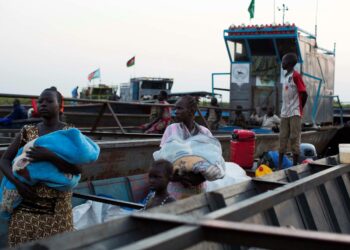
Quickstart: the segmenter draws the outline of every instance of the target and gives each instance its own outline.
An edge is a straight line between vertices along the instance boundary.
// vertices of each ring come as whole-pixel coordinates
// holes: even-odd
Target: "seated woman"
[[[274,107],[270,106],[267,109],[267,113],[263,116],[262,121],[262,128],[270,129],[274,130],[275,129],[280,125],[281,119],[275,114],[274,113]]]
[[[11,164],[19,149],[32,140],[55,131],[68,129],[71,127],[59,120],[60,111],[62,100],[62,96],[56,89],[50,88],[43,91],[40,96],[38,102],[39,105],[38,110],[43,121],[36,125],[25,125],[19,134],[3,155],[0,162],[0,169],[9,181],[13,183],[23,199],[13,212],[9,224],[9,233],[8,242],[10,247],[26,242],[50,236],[59,233],[73,230],[71,201],[72,195],[72,191],[59,191],[39,183],[32,187],[27,185],[15,178],[11,168]],[[71,164],[61,158],[56,154],[45,148],[36,146],[31,148],[27,154],[29,161],[33,162],[48,161],[55,165],[59,171],[68,174],[76,175],[81,173],[81,169],[77,166]],[[37,211],[38,207],[42,208],[39,214]]]
[[[206,189],[204,184],[206,180],[213,181],[224,177],[225,173],[225,164],[222,156],[222,152],[220,142],[214,137],[208,129],[194,122],[195,113],[197,109],[197,102],[192,96],[185,96],[176,102],[175,106],[177,123],[171,124],[164,133],[160,145],[161,149],[154,153],[154,160],[165,159],[171,162],[174,166],[174,174],[168,188],[169,193],[177,199],[182,199],[202,192]]]
[[[145,200],[145,209],[149,209],[157,206],[161,206],[168,203],[175,201],[175,198],[168,194],[167,187],[169,182],[172,175],[173,169],[173,165],[169,161],[163,160],[158,160],[153,163],[149,171],[149,178],[150,192],[147,196]]]
[[[171,108],[169,107],[158,107],[158,109],[157,116],[149,123],[142,125],[142,127],[145,131],[145,133],[156,133],[160,134],[164,132],[164,131],[170,123],[171,121]],[[162,90],[159,95],[158,98],[158,103],[161,104],[170,104],[166,101],[168,96],[167,92]]]
[[[16,120],[27,119],[27,113],[26,109],[22,106],[19,99],[15,99],[13,103],[13,109],[11,113],[5,117],[4,118],[0,118],[0,125],[3,124],[10,124],[11,122]]]

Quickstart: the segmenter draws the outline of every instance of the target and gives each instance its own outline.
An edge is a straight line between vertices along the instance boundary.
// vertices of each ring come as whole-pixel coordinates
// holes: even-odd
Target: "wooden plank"
[[[324,184],[323,184],[318,187],[318,188],[322,199],[329,216],[329,222],[332,227],[334,232],[341,233],[341,230],[339,224],[338,219],[336,216],[333,206],[331,202],[327,191]]]
[[[252,179],[253,183],[256,185],[259,192],[260,193],[266,192],[266,191],[275,189],[276,188],[283,186],[287,184],[286,182],[276,181],[267,180],[255,178],[256,179]],[[280,224],[276,211],[274,207],[267,209],[265,213],[271,224],[271,225],[276,226],[280,226]]]
[[[271,225],[276,226],[280,226],[280,224],[275,208],[269,208],[271,209],[267,209],[266,213],[271,223]]]
[[[106,246],[108,241],[108,249],[121,246],[125,246],[131,249],[142,249],[142,245],[148,246],[148,250],[154,246],[167,247],[173,249],[178,249],[193,245],[201,241],[210,240],[222,243],[249,245],[259,247],[295,249],[296,245],[299,249],[315,249],[332,248],[342,249],[350,246],[350,241],[349,237],[336,234],[318,233],[300,230],[293,230],[273,227],[241,223],[227,222],[223,225],[220,220],[226,219],[231,220],[242,220],[272,207],[328,181],[350,172],[350,165],[340,165],[325,170],[312,175],[261,194],[248,200],[243,201],[213,212],[205,216],[201,220],[188,216],[178,216],[167,214],[152,213],[148,212],[135,214],[122,220],[125,224],[126,230],[118,220],[113,222],[93,227],[91,229],[63,234],[47,240],[41,240],[40,244],[61,250],[69,248],[90,248]],[[136,241],[142,237],[150,237],[134,244],[128,244]],[[285,244],[285,242],[299,242],[295,244]],[[194,197],[206,197],[202,194]],[[192,201],[192,197],[186,201]],[[173,239],[171,235],[177,235]]]
[[[182,214],[188,214],[194,211],[199,211],[198,214],[202,213],[201,215],[202,217],[204,213],[208,213],[210,210],[208,206],[207,197],[206,199],[205,194],[196,195],[191,197],[191,203],[187,199],[179,200],[170,206],[166,206],[154,208],[150,212],[173,214],[179,215]],[[248,180],[241,183],[226,187],[221,189],[215,190],[216,193],[220,193],[224,197],[226,205],[231,205],[234,201],[234,203],[256,194],[255,187],[250,180]],[[246,194],[248,191],[250,194],[248,197]]]
[[[168,221],[172,223],[179,222],[186,222],[187,226],[192,225],[201,227],[204,232],[204,238],[201,240],[211,240],[219,243],[234,244],[239,244],[248,246],[263,247],[274,249],[335,249],[347,249],[350,245],[350,238],[346,235],[341,235],[332,233],[314,232],[302,230],[283,228],[252,224],[231,222],[219,220],[205,220],[201,221],[195,220],[184,220],[183,217],[179,217],[168,215],[152,214],[150,218],[148,215],[142,214],[144,215],[136,215],[137,218],[145,220],[149,220],[150,224],[152,221],[157,220],[164,222]],[[158,235],[147,240],[153,241],[156,238],[161,241],[162,236]],[[189,241],[185,246],[188,247],[196,243],[198,243]],[[186,239],[181,238],[177,241],[182,241],[182,245]],[[186,228],[186,234],[189,232],[187,227],[182,227],[184,231]],[[293,244],[286,244],[286,242],[293,242]],[[136,249],[144,249],[142,248],[133,248]],[[294,242],[298,242],[298,244],[294,244]],[[174,249],[180,249],[175,247]]]
[[[210,131],[209,125],[207,121],[202,114],[199,108],[200,107],[197,107],[197,111],[199,115],[203,121],[204,124],[206,128],[208,128]]]
[[[136,209],[141,209],[145,207],[142,204],[131,202],[115,199],[104,197],[93,195],[83,194],[74,192],[73,194],[73,198],[74,197],[82,199],[95,201],[117,206],[123,206]]]
[[[153,215],[150,217],[144,214],[142,215],[139,214],[132,217],[144,220],[148,220],[150,225],[156,220],[164,223],[169,222],[173,223],[177,222],[181,223],[185,222],[185,225],[167,231],[137,242],[125,246],[121,249],[125,250],[142,249],[183,249],[194,245],[201,241],[213,241],[218,243],[222,243],[266,248],[273,249],[289,249],[293,250],[298,249],[349,249],[350,245],[350,240],[349,236],[330,233],[324,233],[293,229],[273,227],[269,226],[213,220],[196,221],[190,220],[185,220],[180,217],[177,218],[171,215]]]
[[[207,192],[209,193],[205,193],[205,198],[206,196],[207,201],[210,211],[213,211],[226,207],[226,203],[224,199],[223,195],[217,192]]]
[[[340,176],[336,178],[336,181],[340,190],[340,192],[344,201],[345,208],[347,212],[348,218],[350,221],[350,190],[348,190],[346,186],[344,181],[343,176]]]
[[[23,249],[56,249],[60,250],[71,249],[79,249],[85,248],[85,246],[93,245],[97,245],[101,242],[105,241],[109,239],[116,239],[116,236],[119,235],[129,234],[130,231],[137,230],[137,223],[129,217],[125,217],[120,219],[97,225],[86,229],[60,234],[55,235],[49,238],[27,243],[20,248]]]
[[[260,193],[265,192],[269,190],[272,190],[279,187],[283,186],[287,184],[287,182],[277,181],[267,180],[260,178],[253,178],[252,181],[256,186],[256,187]]]
[[[195,244],[203,240],[202,232],[200,228],[193,226],[183,226],[158,234],[155,236],[147,238],[125,246],[117,249],[122,250],[137,250],[135,249],[150,250],[179,249],[183,249],[190,246]]]
[[[226,221],[209,220],[199,223],[203,231],[204,237],[207,240],[221,243],[232,244],[237,244],[254,247],[273,249],[303,250],[302,249],[308,250],[311,249],[350,249],[350,238],[346,235],[342,235],[331,233],[315,232],[302,230],[282,228],[267,226],[230,222]]]
[[[314,217],[311,211],[309,203],[305,194],[303,193],[295,197],[299,210],[304,222],[305,226],[305,228],[312,230],[316,230],[317,232],[317,226],[316,226]],[[287,170],[288,175],[291,181],[295,181],[300,179],[299,178],[296,172],[292,170]]]
[[[103,105],[102,105],[97,118],[96,119],[94,124],[91,129],[91,132],[95,131],[105,111],[107,106],[105,102]]]
[[[294,197],[327,181],[335,178],[341,175],[350,171],[350,165],[342,164],[315,174],[304,178],[269,192],[266,192],[231,206],[222,209],[214,212],[209,215],[208,214],[209,218],[215,219],[234,220],[238,221],[249,217],[262,211],[272,207],[277,204]]]
[[[299,229],[306,229],[305,224],[299,210],[297,203],[295,199],[291,199],[284,201],[274,206],[274,209],[279,220],[278,221],[281,227],[282,226],[289,227],[293,227]]]
[[[110,103],[107,103],[108,108],[112,114],[114,118],[122,132],[124,134],[126,133],[121,123],[120,122],[118,117],[113,110],[113,108],[112,108]]]

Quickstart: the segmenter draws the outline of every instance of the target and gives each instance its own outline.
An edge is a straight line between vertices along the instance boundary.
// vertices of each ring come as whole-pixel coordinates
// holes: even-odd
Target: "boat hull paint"
[[[82,181],[87,180],[96,180],[142,174],[147,172],[153,159],[153,153],[158,150],[159,150],[160,138],[156,139],[125,140],[97,141],[101,149],[100,157],[97,162],[90,164],[84,165],[83,170]],[[314,144],[319,154],[324,152],[325,149],[337,131],[336,127],[319,131],[310,131],[302,133],[302,142]],[[278,149],[278,134],[271,134],[267,135],[256,135],[256,141],[255,158],[259,157],[264,152]],[[226,161],[230,161],[230,147],[231,135],[219,135],[217,137],[221,143],[223,152],[223,156]],[[5,148],[0,148],[0,156],[4,152]]]

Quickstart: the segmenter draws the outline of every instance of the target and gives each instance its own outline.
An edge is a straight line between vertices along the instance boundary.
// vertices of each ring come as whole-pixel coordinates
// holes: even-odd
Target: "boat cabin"
[[[99,84],[97,85],[92,85],[82,89],[81,94],[80,92],[80,97],[84,99],[103,99],[107,100],[109,99],[113,99],[113,96],[116,95],[118,88],[116,85],[109,85],[103,84]]]
[[[204,91],[191,91],[189,92],[182,92],[172,93],[168,95],[168,102],[172,104],[175,104],[178,99],[185,96],[189,95],[194,97],[199,101],[202,99],[206,101],[206,102],[209,101],[210,103],[210,99],[214,96],[220,101],[218,102],[222,102],[222,96],[221,94]],[[204,101],[203,102],[204,104]]]
[[[169,78],[158,78],[143,77],[139,78],[131,78],[129,83],[124,83],[120,84],[120,92],[121,100],[126,101],[151,100],[156,95],[158,95],[161,90],[165,90],[170,95],[173,84],[173,79]]]
[[[294,69],[300,72],[306,85],[309,97],[304,112],[303,122],[313,124],[333,123],[334,74],[335,64],[335,51],[327,50],[319,47],[316,41],[316,36],[305,31],[294,25],[270,25],[260,26],[256,25],[242,26],[231,25],[228,30],[224,30],[224,38],[231,65],[230,80],[230,101],[232,109],[239,105],[246,109],[261,108],[269,106],[274,106],[277,114],[280,112],[282,103],[281,92],[281,77],[283,73],[281,66],[281,61],[284,54],[291,52],[297,53],[298,59],[298,63]]]

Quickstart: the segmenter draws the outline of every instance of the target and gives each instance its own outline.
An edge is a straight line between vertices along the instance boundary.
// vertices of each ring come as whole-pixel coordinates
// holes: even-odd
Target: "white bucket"
[[[350,163],[350,144],[339,144],[339,157],[340,163],[346,164]]]

